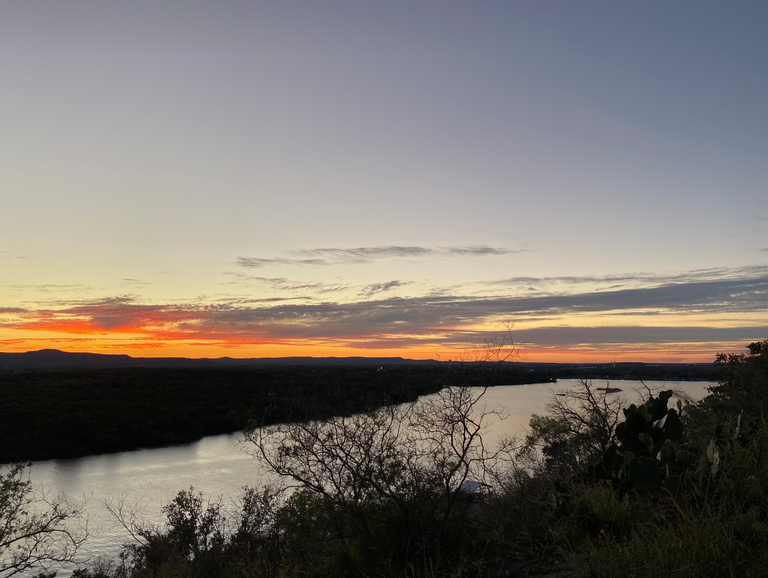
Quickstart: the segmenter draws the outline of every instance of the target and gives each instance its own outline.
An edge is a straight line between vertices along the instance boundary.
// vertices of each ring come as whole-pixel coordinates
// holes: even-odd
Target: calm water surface
[[[222,435],[205,438],[192,444],[155,449],[148,449],[68,460],[49,460],[35,463],[32,468],[32,483],[53,493],[63,492],[70,499],[87,500],[86,511],[89,518],[89,538],[82,554],[86,557],[103,557],[115,560],[122,544],[130,541],[130,536],[106,509],[105,502],[120,501],[136,511],[144,520],[154,523],[162,522],[161,507],[170,502],[180,490],[192,487],[210,497],[222,497],[225,506],[235,502],[246,485],[258,486],[265,481],[266,474],[249,452],[252,446],[239,440],[237,435]],[[485,439],[491,443],[503,436],[523,433],[532,414],[545,412],[553,391],[578,387],[577,380],[561,380],[555,384],[539,384],[512,386],[499,386],[488,389],[482,400],[487,411],[499,410],[506,417],[488,416],[488,429]],[[644,382],[654,390],[669,389],[682,391],[696,400],[706,395],[709,382]],[[643,385],[638,381],[614,381],[610,386],[622,388],[621,394],[630,402],[638,400]],[[71,571],[59,570],[58,577],[68,577]],[[595,386],[606,385],[595,381]]]

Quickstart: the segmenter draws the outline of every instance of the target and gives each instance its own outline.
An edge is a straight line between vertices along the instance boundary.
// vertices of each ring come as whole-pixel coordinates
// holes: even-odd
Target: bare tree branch
[[[601,454],[615,441],[615,430],[622,416],[621,409],[624,405],[624,397],[611,394],[609,384],[604,388],[595,388],[590,380],[580,380],[578,390],[561,390],[555,393],[547,406],[548,416],[533,415],[530,422],[531,432],[526,439],[529,448],[539,448],[551,465],[560,471],[577,471],[595,457]]]
[[[87,537],[87,521],[83,516],[83,505],[72,504],[62,496],[50,497],[40,490],[33,489],[28,466],[19,464],[8,467],[5,474],[0,473],[0,578],[8,578],[27,570],[37,568],[47,569],[53,566],[74,561],[77,551]]]

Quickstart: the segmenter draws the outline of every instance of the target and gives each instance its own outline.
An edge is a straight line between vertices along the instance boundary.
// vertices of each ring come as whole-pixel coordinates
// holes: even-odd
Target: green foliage
[[[625,409],[626,420],[617,429],[618,444],[603,456],[602,462],[590,470],[594,477],[612,480],[610,485],[574,483],[562,499],[570,507],[555,525],[563,549],[581,568],[602,574],[647,577],[678,575],[711,577],[726,576],[764,576],[768,561],[768,425],[753,409],[764,406],[768,392],[763,386],[765,346],[764,342],[750,346],[748,356],[718,356],[725,364],[721,385],[701,405],[703,417],[694,429],[687,432],[675,412],[665,407],[669,396],[667,391],[642,406]],[[738,405],[748,401],[752,412]],[[640,464],[640,471],[633,471],[632,464]]]
[[[115,578],[118,576],[124,578],[119,569],[111,562],[99,558],[91,563],[91,567],[85,568],[77,568],[72,573],[71,578]]]
[[[676,495],[665,491],[620,494],[605,486],[580,486],[570,498],[582,512],[591,514],[592,526],[588,532],[583,523],[586,516],[561,518],[559,530],[567,541],[567,550],[581,568],[595,570],[605,575],[622,575],[630,577],[660,577],[674,575],[711,577],[728,576],[763,576],[768,563],[768,527],[766,519],[768,512],[768,425],[764,422],[746,438],[734,439],[735,427],[724,428],[727,440],[718,446],[719,466],[716,470],[705,452],[701,453],[684,478]]]
[[[113,575],[146,578],[173,576],[196,578],[212,578],[234,576],[274,576],[280,560],[280,525],[277,521],[280,499],[279,493],[268,487],[259,492],[251,488],[246,488],[238,510],[226,512],[219,501],[206,500],[192,489],[179,492],[172,502],[163,508],[167,521],[163,528],[147,527],[129,520],[121,520],[132,532],[137,539],[136,543],[126,546],[121,556],[124,562],[123,572],[114,571]]]
[[[712,388],[705,407],[723,418],[743,412],[746,420],[750,421],[760,418],[768,418],[768,339],[761,342],[749,344],[747,354],[718,354],[715,363],[720,373],[719,385]]]
[[[589,477],[607,481],[615,488],[625,492],[629,488],[656,488],[662,486],[674,492],[679,488],[681,476],[697,459],[698,449],[684,439],[684,425],[679,416],[682,406],[678,401],[678,409],[668,408],[668,402],[674,393],[670,390],[659,392],[657,397],[651,396],[639,407],[633,404],[622,411],[626,419],[615,428],[616,442],[607,448],[597,463],[588,467]]]

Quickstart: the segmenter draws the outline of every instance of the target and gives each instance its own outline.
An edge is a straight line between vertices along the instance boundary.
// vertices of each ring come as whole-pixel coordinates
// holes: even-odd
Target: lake
[[[86,509],[89,520],[90,535],[82,552],[85,557],[115,559],[123,543],[130,541],[130,535],[107,510],[103,503],[112,500],[126,504],[145,520],[155,524],[162,521],[161,508],[172,500],[180,490],[192,487],[212,498],[221,496],[225,505],[233,503],[240,496],[243,485],[259,486],[266,475],[248,451],[252,446],[239,440],[239,435],[222,435],[204,438],[195,443],[172,447],[140,450],[66,460],[37,461],[32,467],[32,480],[36,487],[42,487],[53,493],[63,492],[70,499],[87,500]],[[487,435],[483,438],[491,443],[503,436],[523,433],[532,414],[543,414],[554,390],[578,388],[578,380],[561,380],[555,383],[491,387],[486,392],[483,399],[486,411],[498,410],[507,416],[503,420],[489,415]],[[694,399],[700,399],[706,395],[711,382],[649,382],[645,384],[655,390],[671,389],[681,391]],[[639,399],[642,383],[638,381],[613,381],[610,386],[622,388],[621,395],[631,402]],[[70,577],[71,571],[59,570],[59,578]],[[594,382],[595,387],[605,384]]]

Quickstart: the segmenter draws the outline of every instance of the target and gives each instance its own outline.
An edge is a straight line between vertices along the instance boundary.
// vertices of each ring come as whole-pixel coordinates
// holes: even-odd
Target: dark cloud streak
[[[66,285],[60,284],[15,284],[5,286],[16,290],[48,292],[83,292],[91,290],[92,288],[86,285],[80,284],[70,284]]]
[[[293,252],[298,258],[279,257],[275,258],[238,257],[236,262],[240,266],[248,268],[259,268],[269,266],[282,266],[286,265],[303,266],[326,266],[344,264],[361,264],[383,259],[402,259],[432,257],[499,256],[519,253],[524,250],[515,250],[479,245],[481,246],[449,247],[392,246],[383,246],[348,248],[324,248],[299,250]]]
[[[379,293],[385,292],[410,284],[407,282],[403,282],[396,280],[387,282],[370,284],[364,287],[360,293],[360,295],[367,298]]]
[[[514,319],[516,315],[537,315],[545,319],[572,313],[619,313],[625,310],[638,310],[642,313],[664,311],[683,314],[707,312],[762,313],[768,309],[768,277],[748,280],[704,282],[639,289],[631,289],[564,296],[504,297],[477,298],[461,296],[432,296],[408,298],[394,298],[363,302],[341,303],[286,304],[268,308],[233,309],[216,312],[211,319],[221,323],[247,326],[267,324],[275,326],[301,324],[302,330],[313,336],[343,333],[417,332],[428,329],[433,330],[478,322],[486,318],[504,316]]]
[[[650,285],[662,285],[688,283],[698,281],[714,281],[728,279],[748,279],[768,275],[768,266],[754,266],[741,268],[715,268],[695,270],[687,272],[660,274],[641,273],[617,275],[595,276],[526,277],[514,277],[487,282],[491,285],[500,285],[529,286],[533,285],[548,286],[554,285],[609,284],[619,287],[623,284]]]
[[[522,344],[527,342],[553,346],[563,346],[604,344],[667,343],[725,341],[762,340],[768,333],[768,325],[761,327],[730,327],[726,328],[706,326],[640,326],[562,327],[548,327],[520,330],[515,331],[515,339]]]
[[[274,278],[259,276],[255,276],[229,272],[225,274],[235,279],[231,283],[235,284],[266,287],[273,290],[282,291],[310,291],[321,294],[338,292],[347,290],[350,287],[340,284],[332,284],[321,282],[304,282],[291,280],[287,278]]]

